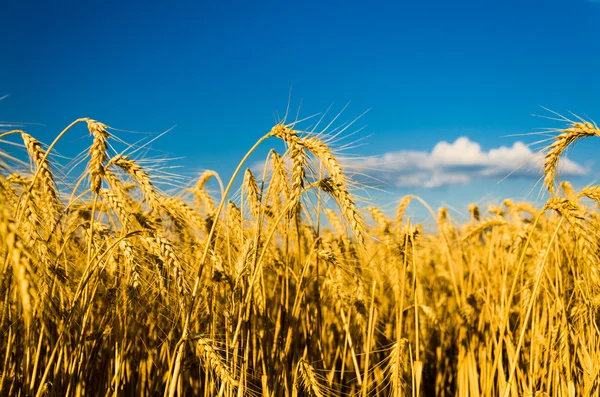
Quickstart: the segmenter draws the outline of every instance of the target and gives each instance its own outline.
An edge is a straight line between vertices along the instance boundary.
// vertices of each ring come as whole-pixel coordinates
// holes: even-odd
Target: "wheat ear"
[[[244,177],[244,186],[246,190],[246,195],[249,207],[252,214],[257,220],[260,212],[261,200],[261,195],[257,183],[256,179],[250,169],[246,169]]]
[[[402,224],[405,212],[413,197],[412,195],[407,195],[402,198],[399,203],[396,212],[396,220],[395,218],[397,228],[400,228],[401,224]]]
[[[94,139],[89,151],[90,155],[89,169],[91,182],[91,191],[98,194],[102,185],[102,179],[104,176],[104,165],[108,159],[107,154],[107,141],[110,136],[107,130],[108,127],[104,124],[93,120],[87,120],[88,129]]]
[[[324,397],[321,387],[318,380],[317,375],[313,367],[305,359],[301,359],[298,363],[298,367],[299,377],[304,387],[305,391],[312,395],[316,397]]]
[[[157,194],[152,184],[149,176],[134,160],[130,159],[126,156],[121,155],[117,155],[108,162],[107,167],[111,165],[117,166],[129,174],[135,179],[144,195],[151,210],[156,211],[159,209],[159,203]]]
[[[57,194],[55,188],[53,175],[50,168],[50,164],[46,156],[46,152],[42,148],[40,142],[28,134],[22,132],[21,135],[29,155],[39,172],[39,182],[46,200],[50,200],[50,202],[55,202],[57,199]]]
[[[545,150],[546,151],[544,167],[544,183],[547,187],[550,193],[554,194],[555,190],[554,186],[555,182],[557,169],[560,157],[566,149],[580,139],[593,136],[600,136],[600,130],[593,124],[589,122],[573,122],[570,127],[563,130]]]

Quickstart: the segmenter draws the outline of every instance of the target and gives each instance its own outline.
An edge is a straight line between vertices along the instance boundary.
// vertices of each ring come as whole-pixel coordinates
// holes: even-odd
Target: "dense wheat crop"
[[[3,132],[2,139],[17,139],[29,158],[14,155],[14,144],[0,150],[0,248],[2,272],[0,279],[0,391],[1,395],[40,396],[122,395],[183,396],[583,396],[600,394],[600,237],[600,187],[590,186],[578,192],[565,182],[556,186],[555,177],[562,152],[580,138],[600,135],[595,124],[575,121],[553,137],[545,153],[545,184],[552,196],[542,208],[509,200],[488,209],[470,205],[471,220],[461,225],[443,207],[434,212],[416,195],[399,198],[395,216],[388,216],[378,208],[357,206],[351,181],[324,136],[297,130],[294,125],[277,124],[255,144],[284,141],[286,153],[270,152],[260,173],[248,170],[245,157],[232,175],[223,180],[212,170],[204,173],[187,188],[167,195],[154,178],[152,162],[114,149],[117,139],[108,126],[94,120],[78,119],[48,147],[21,130]],[[53,147],[77,125],[88,125],[89,151],[63,166]],[[435,229],[414,223],[406,215],[408,206],[425,206],[435,221]],[[81,170],[80,177],[72,177],[73,170]]]

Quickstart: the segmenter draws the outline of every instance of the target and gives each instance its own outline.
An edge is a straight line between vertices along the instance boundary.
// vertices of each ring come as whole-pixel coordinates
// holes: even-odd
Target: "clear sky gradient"
[[[453,1],[234,2],[230,1],[192,2],[51,1],[1,0],[0,5],[0,95],[11,94],[0,102],[0,120],[44,123],[26,128],[46,143],[76,117],[93,117],[119,129],[160,132],[174,125],[178,126],[153,146],[170,153],[189,175],[211,167],[227,175],[254,141],[271,127],[277,115],[285,112],[291,87],[293,111],[302,103],[301,116],[327,109],[333,102],[333,113],[352,101],[341,119],[347,121],[371,109],[355,126],[366,128],[353,138],[368,137],[351,154],[385,159],[384,153],[396,152],[388,159],[403,161],[405,151],[418,152],[443,172],[390,166],[388,194],[373,193],[383,203],[393,202],[401,193],[419,193],[436,205],[447,202],[453,206],[487,197],[524,196],[535,185],[535,178],[526,173],[498,185],[512,151],[502,160],[492,151],[503,145],[511,148],[517,139],[531,144],[536,137],[506,137],[563,124],[531,115],[549,115],[540,105],[565,114],[569,111],[600,120],[600,3],[587,0]],[[442,140],[453,144],[460,136],[480,145],[480,154],[471,150],[475,163],[463,164],[431,153]],[[590,141],[577,147],[571,157],[580,167],[573,172],[573,178],[587,184],[597,178],[593,162],[599,143]],[[79,129],[60,149],[67,153],[69,143],[86,135]],[[467,147],[445,145],[441,147],[459,153]]]

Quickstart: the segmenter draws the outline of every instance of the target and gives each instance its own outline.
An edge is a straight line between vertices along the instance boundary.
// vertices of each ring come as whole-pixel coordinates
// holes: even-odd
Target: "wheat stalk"
[[[146,199],[151,210],[155,211],[159,211],[159,203],[158,196],[151,182],[148,174],[133,160],[128,158],[127,156],[117,155],[109,160],[107,167],[114,165],[131,175],[139,185],[142,192],[143,192]]]
[[[407,195],[402,198],[399,203],[396,212],[396,217],[395,219],[397,227],[400,228],[401,224],[402,224],[405,212],[413,197],[412,195]]]
[[[507,224],[507,221],[501,217],[495,216],[484,220],[478,224],[475,225],[471,228],[467,232],[463,240],[468,240],[479,235],[486,230],[493,227],[504,226]]]
[[[193,189],[194,194],[196,199],[196,205],[198,209],[203,204],[207,209],[208,214],[214,212],[214,205],[213,201],[208,193],[205,189],[206,183],[212,178],[217,178],[218,174],[214,171],[208,170],[202,173],[198,179],[196,184]]]
[[[98,194],[102,184],[102,179],[104,176],[104,165],[108,159],[107,150],[107,141],[110,136],[107,130],[108,127],[104,124],[90,119],[87,122],[88,129],[94,139],[89,151],[90,155],[90,160],[89,164],[91,185],[91,191]]]
[[[324,397],[324,395],[316,373],[313,367],[305,359],[301,359],[297,365],[299,376],[305,391],[310,395],[314,395],[316,397]]]
[[[246,195],[251,212],[255,219],[259,218],[261,207],[261,194],[258,187],[256,179],[250,169],[247,169],[244,176],[244,186],[246,190]]]
[[[42,193],[47,197],[45,197],[50,203],[57,201],[57,196],[55,188],[53,175],[51,170],[49,161],[47,159],[46,153],[42,148],[40,142],[28,134],[22,132],[21,135],[30,157],[39,171],[39,175],[40,185],[42,189]]]
[[[554,186],[556,177],[556,173],[560,157],[564,153],[566,149],[580,139],[593,136],[600,136],[600,131],[596,126],[589,122],[573,122],[570,127],[563,130],[560,134],[555,137],[553,141],[545,150],[546,153],[544,167],[544,182],[551,194],[555,192]]]
[[[191,338],[196,341],[200,350],[200,356],[219,377],[220,381],[227,385],[234,386],[232,387],[238,386],[238,382],[227,366],[227,364],[216,350],[211,340],[207,338],[198,335]]]

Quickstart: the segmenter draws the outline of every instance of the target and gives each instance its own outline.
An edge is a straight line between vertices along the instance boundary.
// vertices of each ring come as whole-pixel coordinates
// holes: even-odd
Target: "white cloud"
[[[436,164],[445,165],[468,165],[482,163],[486,160],[484,152],[483,154],[480,146],[478,143],[470,141],[467,137],[460,137],[451,144],[445,141],[437,143],[431,153],[431,158]]]
[[[444,141],[437,143],[430,152],[406,150],[391,152],[365,159],[351,161],[351,166],[361,172],[398,187],[418,187],[435,188],[448,185],[456,185],[467,184],[473,181],[487,179],[498,181],[505,177],[525,177],[536,178],[540,177],[543,164],[543,156],[534,152],[522,142],[518,141],[509,146],[502,146],[485,151],[479,143],[472,141],[466,137],[460,137],[451,143]],[[567,158],[562,158],[560,164],[560,175],[565,176],[575,176],[588,174],[589,170]]]

